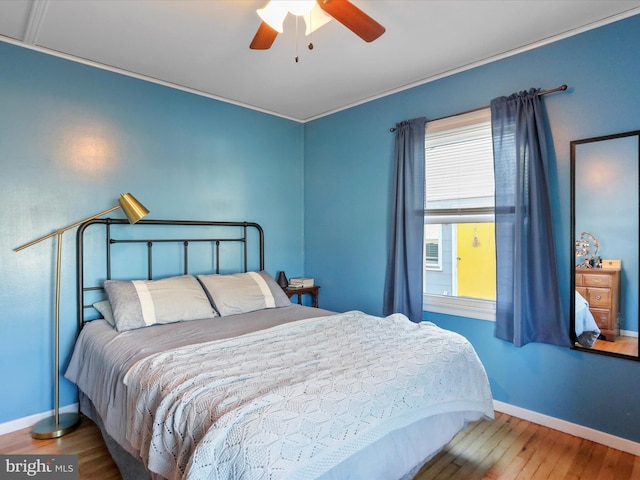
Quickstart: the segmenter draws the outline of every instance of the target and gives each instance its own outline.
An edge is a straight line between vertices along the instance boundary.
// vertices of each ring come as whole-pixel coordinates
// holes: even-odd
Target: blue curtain
[[[426,117],[421,117],[396,124],[395,133],[395,171],[392,198],[390,251],[388,257],[383,306],[383,314],[402,313],[415,322],[422,321],[423,258],[424,252],[424,229],[425,131]]]
[[[531,342],[538,342],[566,346],[570,346],[567,322],[563,317],[559,289],[551,210],[548,189],[547,147],[545,137],[548,127],[537,89],[494,99],[491,104],[495,175],[495,217],[497,273],[496,336],[519,347]]]

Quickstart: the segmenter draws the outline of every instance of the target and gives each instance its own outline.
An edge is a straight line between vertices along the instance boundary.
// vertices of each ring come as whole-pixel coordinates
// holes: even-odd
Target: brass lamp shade
[[[149,214],[149,210],[144,207],[134,196],[129,193],[121,194],[121,197],[119,199],[119,203],[127,218],[131,224],[137,223],[142,218]]]

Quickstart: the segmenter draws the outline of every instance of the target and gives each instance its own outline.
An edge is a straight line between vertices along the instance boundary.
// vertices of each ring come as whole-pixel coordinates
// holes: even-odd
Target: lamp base
[[[75,429],[80,422],[80,416],[76,413],[66,413],[58,415],[58,423],[55,422],[55,415],[44,419],[37,423],[32,427],[31,436],[36,439],[47,439],[56,438],[65,435]]]

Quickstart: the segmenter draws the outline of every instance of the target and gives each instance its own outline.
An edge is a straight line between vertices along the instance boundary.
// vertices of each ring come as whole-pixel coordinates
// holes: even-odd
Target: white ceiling
[[[373,43],[366,43],[334,19],[312,35],[314,50],[307,50],[308,37],[295,34],[295,19],[288,16],[284,33],[279,35],[271,49],[264,51],[250,50],[249,45],[260,23],[255,10],[265,5],[265,0],[0,0],[0,39],[75,60],[183,89],[294,120],[303,122],[424,82],[617,20],[640,13],[640,1],[592,0],[351,0],[354,4],[386,27],[386,33]]]

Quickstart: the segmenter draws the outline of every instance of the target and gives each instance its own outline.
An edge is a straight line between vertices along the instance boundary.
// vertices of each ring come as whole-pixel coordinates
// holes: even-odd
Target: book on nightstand
[[[293,277],[289,279],[289,288],[302,288],[313,287],[314,285],[314,278]]]

